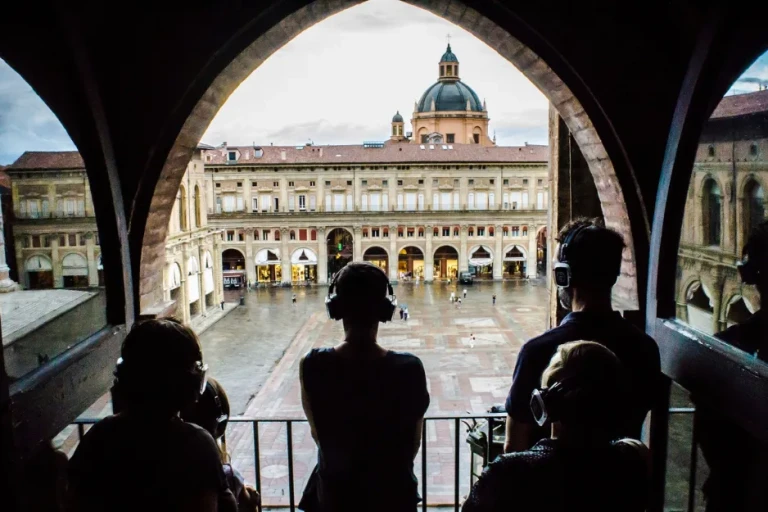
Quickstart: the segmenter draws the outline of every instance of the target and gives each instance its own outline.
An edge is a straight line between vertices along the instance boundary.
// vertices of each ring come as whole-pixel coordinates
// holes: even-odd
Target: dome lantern
[[[404,120],[398,109],[396,114],[393,116],[391,124],[391,135],[390,140],[395,141],[401,141],[405,139],[404,134]]]
[[[452,81],[459,81],[459,62],[456,55],[452,52],[450,42],[447,46],[446,52],[442,56],[439,65],[439,80]]]

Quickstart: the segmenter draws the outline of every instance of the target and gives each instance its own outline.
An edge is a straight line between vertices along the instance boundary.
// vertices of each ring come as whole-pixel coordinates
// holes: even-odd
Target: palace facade
[[[731,325],[742,322],[760,307],[758,293],[754,287],[742,284],[736,267],[751,229],[765,219],[768,208],[765,192],[768,184],[768,89],[762,91],[724,97],[713,113],[702,135],[698,149],[688,193],[679,253],[677,292],[677,317],[700,330],[711,334],[719,332]]]

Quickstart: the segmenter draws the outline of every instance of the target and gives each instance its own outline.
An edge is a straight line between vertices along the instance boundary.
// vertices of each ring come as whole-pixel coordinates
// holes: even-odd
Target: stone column
[[[533,225],[529,225],[528,236],[528,249],[527,266],[526,271],[529,278],[537,278],[537,236],[538,226]]]
[[[434,225],[425,225],[426,234],[425,253],[424,257],[425,261],[425,282],[432,282],[434,278],[434,262],[432,245],[433,239],[433,233]]]
[[[424,178],[425,188],[424,186],[425,202],[425,210],[429,211],[433,211],[435,209],[435,205],[433,205],[432,174],[427,173]]]
[[[24,257],[24,253],[21,239],[17,237],[15,241],[16,260],[18,267],[17,273],[20,281],[20,287],[25,288],[29,286],[28,277],[26,269],[26,262]]]
[[[244,179],[243,188],[244,210],[245,213],[252,213],[252,193],[251,178]]]
[[[318,243],[318,248],[317,252],[318,256],[318,284],[324,285],[328,285],[328,271],[327,267],[328,259],[327,249],[326,230],[324,226],[317,229]]]
[[[500,167],[496,175],[495,188],[494,190],[495,194],[495,205],[493,210],[502,210],[503,206],[503,191],[502,187],[503,181],[503,174]],[[522,196],[521,199],[521,203],[520,207],[522,208]]]
[[[460,184],[459,191],[460,195],[459,199],[460,209],[465,211],[468,207],[468,178],[464,177],[460,177]]]
[[[49,211],[53,217],[57,215],[58,207],[59,206],[56,201],[56,185],[50,182],[47,187],[47,196],[49,203]],[[85,181],[85,191],[88,192],[89,190],[89,183],[86,176]],[[93,211],[92,204],[91,206],[91,211]],[[87,201],[87,194],[86,199]],[[86,206],[87,209],[87,203]]]
[[[53,288],[62,288],[63,286],[62,263],[60,259],[59,245],[60,235],[56,234],[51,242],[51,258],[53,278]]]
[[[288,242],[289,229],[285,227],[280,228],[281,238],[281,282],[283,286],[291,286],[292,280],[292,270],[290,248]]]
[[[279,212],[288,212],[288,194],[287,179],[282,177],[279,181],[280,185],[280,199]]]
[[[361,189],[362,185],[360,176],[355,172],[353,183],[353,211],[361,211],[362,202],[361,199],[362,194]],[[346,202],[346,197],[344,201]],[[345,207],[346,210],[346,203]]]
[[[504,260],[502,232],[503,226],[497,224],[494,228],[494,238],[495,244],[493,264],[493,280],[502,280],[503,276],[503,258]]]
[[[200,315],[207,316],[205,300],[205,261],[204,257],[205,253],[205,247],[201,243],[198,247],[198,259],[200,271],[198,274],[199,282],[199,297],[198,302]]]
[[[253,251],[253,230],[249,230],[245,232],[245,259],[246,279],[247,283],[255,283],[257,280],[255,261]]]
[[[0,201],[0,293],[15,291],[19,285],[10,279],[9,274],[10,269],[7,264],[4,234],[4,226],[2,214],[2,205]],[[23,260],[17,258],[17,264],[23,265]],[[21,275],[22,270],[19,268],[19,275]]]
[[[213,238],[213,255],[214,267],[213,271],[214,279],[214,305],[218,307],[223,300],[223,268],[221,244],[221,232],[215,232],[211,235]],[[245,263],[253,265],[253,261]]]
[[[86,243],[86,253],[88,268],[88,278],[89,286],[93,287],[97,287],[99,283],[97,263],[95,256],[95,238],[93,232],[85,233]]]
[[[359,262],[363,261],[362,250],[362,227],[359,225],[355,225],[353,228],[353,262]]]
[[[94,209],[91,192],[90,183],[86,177],[84,184],[84,213],[86,217],[91,217],[95,216]],[[54,211],[55,204],[53,199],[50,199],[49,202],[51,211]]]
[[[389,175],[388,180],[388,211],[395,211],[397,206],[397,194],[398,190],[397,185],[397,174],[398,173],[394,172]]]
[[[468,271],[468,253],[467,255],[468,247],[468,225],[460,225],[460,239],[459,262],[459,272],[464,272]]]
[[[318,175],[316,178],[316,212],[325,212],[325,180],[323,175]]]
[[[188,274],[188,262],[190,254],[187,246],[185,243],[182,251],[181,272],[181,291],[179,300],[181,301],[181,306],[177,307],[177,311],[181,308],[181,318],[178,318],[185,324],[189,324],[190,318],[190,312],[187,285],[187,281],[190,277]]]
[[[389,226],[389,234],[390,240],[388,268],[389,272],[390,281],[397,281],[398,277],[398,263],[397,240],[397,232],[398,226],[394,224]]]

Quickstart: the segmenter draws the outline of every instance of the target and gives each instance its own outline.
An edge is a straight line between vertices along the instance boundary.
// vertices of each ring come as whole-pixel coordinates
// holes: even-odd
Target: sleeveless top
[[[303,363],[303,380],[318,439],[318,463],[299,507],[306,511],[385,510],[415,509],[420,500],[413,468],[415,435],[417,423],[423,416],[429,404],[425,373],[421,361],[412,354],[390,351],[378,359],[364,361],[342,357],[332,348],[310,350]]]

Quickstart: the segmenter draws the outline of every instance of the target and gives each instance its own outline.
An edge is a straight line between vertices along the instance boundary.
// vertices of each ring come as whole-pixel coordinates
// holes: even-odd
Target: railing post
[[[289,502],[291,512],[295,512],[296,508],[295,500],[293,455],[292,436],[292,420],[286,420],[287,432],[287,443],[288,465]]]
[[[422,511],[427,512],[427,427],[426,429],[427,419],[425,418],[422,425],[422,498]]]
[[[459,488],[460,466],[460,418],[456,417],[454,420],[455,461],[454,482],[454,502],[455,511],[459,512],[460,503],[459,502],[459,495],[460,493]]]
[[[261,484],[260,461],[260,451],[259,428],[259,423],[257,419],[252,422],[252,427],[254,443],[254,453],[255,475],[255,487],[257,491],[261,496]]]

